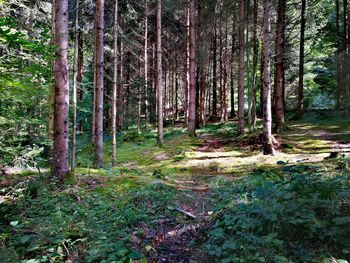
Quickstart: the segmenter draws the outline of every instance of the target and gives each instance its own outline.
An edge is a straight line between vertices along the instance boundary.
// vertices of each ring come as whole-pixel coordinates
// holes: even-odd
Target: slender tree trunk
[[[196,19],[197,5],[196,0],[190,0],[189,3],[189,42],[189,56],[190,60],[189,71],[189,106],[188,127],[188,132],[190,136],[195,136],[196,124]]]
[[[205,127],[206,123],[205,105],[206,93],[206,80],[204,68],[201,69],[200,80],[200,118],[200,123],[201,127]]]
[[[69,94],[68,57],[67,59],[68,43],[68,0],[55,0],[55,42],[58,48],[56,52],[55,67],[54,66],[55,78],[54,114],[54,119],[53,154],[52,165],[51,169],[52,175],[63,181],[69,170],[68,142],[69,132],[68,128]]]
[[[148,88],[148,0],[145,0],[145,24],[144,47],[144,73],[145,93],[145,128],[146,132],[148,130],[148,126],[150,122],[149,117],[149,107]]]
[[[96,9],[95,46],[96,62],[95,66],[96,76],[96,85],[95,90],[96,96],[95,131],[95,167],[100,169],[103,165],[103,109],[104,75],[104,12],[104,0],[96,0]]]
[[[187,32],[186,51],[186,70],[185,89],[185,104],[184,108],[185,114],[185,123],[188,127],[189,108],[189,103],[190,83],[190,45],[189,41],[190,29],[190,9],[188,5],[187,12]]]
[[[236,48],[235,44],[236,40],[236,16],[234,12],[234,17],[232,23],[233,21],[232,28],[232,38],[231,57],[231,61],[230,80],[230,97],[231,111],[230,115],[233,119],[236,115],[235,110],[235,106],[234,93],[235,95],[234,88],[234,80],[235,82],[234,76],[234,72],[235,56]]]
[[[257,32],[258,12],[258,0],[254,0],[254,7],[253,5],[254,12],[254,16],[253,21],[254,19],[253,34],[253,70],[252,75],[253,79],[252,83],[251,100],[251,109],[250,116],[251,114],[250,121],[251,121],[250,125],[253,130],[257,129],[256,128],[256,123],[257,115],[256,111],[257,111],[256,107],[257,93],[257,77],[258,57],[258,43]]]
[[[216,15],[215,13],[214,24],[214,29],[213,48],[213,87],[212,91],[213,95],[212,117],[215,118],[217,117],[217,30],[216,19]]]
[[[96,72],[95,68],[96,62],[96,54],[94,54],[94,78],[93,93],[93,97],[92,114],[91,131],[91,141],[93,146],[95,147],[96,137],[96,133],[95,135],[96,129]]]
[[[339,0],[336,0],[336,22],[337,48],[336,56],[337,64],[337,73],[336,75],[337,79],[337,83],[336,102],[336,109],[338,109],[338,111],[341,107],[341,75],[342,77],[341,70],[340,56],[341,54],[341,43],[340,38],[341,40],[340,33],[340,7]]]
[[[176,65],[175,86],[175,118],[177,121],[178,117],[178,100],[179,84],[178,67],[178,63],[176,59]]]
[[[223,71],[224,65],[225,64],[223,60],[223,41],[222,22],[222,8],[220,2],[219,5],[219,51],[219,84],[220,112],[220,122],[224,122],[223,116],[224,106],[224,96],[223,85],[224,85],[223,81],[224,75]]]
[[[264,112],[263,105],[263,92],[264,74],[264,63],[263,48],[263,41],[261,41],[262,43],[261,43],[260,60],[260,80],[259,84],[260,94],[259,98],[260,108],[260,112],[259,112],[261,119],[263,116],[263,110]]]
[[[264,0],[264,31],[263,36],[264,42],[263,40],[264,72],[263,99],[264,99],[263,104],[264,111],[263,114],[263,154],[274,154],[274,151],[272,141],[272,132],[271,127],[272,123],[271,104],[271,97],[270,64],[270,58],[271,50],[270,52],[271,38],[271,19],[272,13],[271,15],[272,4],[271,0]]]
[[[73,120],[72,139],[71,170],[73,174],[75,173],[76,163],[76,143],[77,121],[77,92],[78,74],[77,70],[78,60],[78,53],[77,55],[79,41],[78,41],[79,19],[79,0],[76,0],[75,26],[74,37],[74,49],[73,70],[73,76],[72,85],[73,89],[72,94],[73,99],[72,100],[72,110]]]
[[[305,38],[305,30],[306,20],[305,16],[306,8],[306,0],[302,0],[301,15],[301,20],[300,39],[300,43],[299,64],[299,73],[298,94],[298,117],[302,117],[304,110],[304,60],[305,56],[304,52]]]
[[[122,131],[123,125],[123,98],[124,78],[124,46],[122,41],[120,41],[120,63],[119,67],[120,67],[119,81],[117,93],[117,131],[120,133]]]
[[[55,84],[51,85],[49,89],[48,102],[48,140],[51,141],[53,140],[54,124],[53,126],[54,120],[54,116],[55,96]],[[56,12],[55,7],[56,1],[54,0],[52,2],[51,19],[52,27],[51,25],[51,30],[52,36],[56,34],[55,30]],[[52,77],[55,82],[55,62],[53,62],[52,65]],[[55,38],[53,38],[51,44],[52,46],[56,45],[55,40]]]
[[[156,81],[157,89],[158,121],[158,146],[162,146],[164,142],[163,137],[163,93],[162,80],[163,82],[162,73],[162,9],[161,0],[157,0],[157,83]]]
[[[79,30],[78,39],[78,53],[77,76],[77,100],[78,102],[82,102],[83,98],[83,80],[84,60],[84,50],[85,34],[84,29],[80,29],[82,30]],[[82,120],[80,120],[78,126],[77,130],[80,132],[83,132],[83,125]],[[83,13],[82,16],[84,15]]]
[[[284,128],[285,124],[284,107],[284,64],[284,54],[285,22],[286,0],[279,0],[278,5],[278,18],[276,30],[276,44],[275,81],[275,90],[274,94],[275,98],[275,126],[274,128],[276,132],[280,132]]]
[[[111,123],[112,129],[112,167],[116,166],[117,158],[117,137],[116,139],[117,131],[117,125],[116,120],[117,116],[117,109],[116,102],[117,98],[118,80],[118,0],[115,0],[115,8],[114,27],[113,31],[114,37],[114,44],[113,65],[113,77],[112,104],[112,125]]]
[[[139,135],[141,132],[141,119],[142,101],[142,90],[141,85],[138,85],[137,103],[137,128]],[[142,67],[140,61],[138,62],[139,66],[139,75],[142,76]],[[142,54],[142,52],[140,55],[141,58]]]
[[[244,39],[244,18],[245,14],[244,9],[244,0],[240,0],[239,5],[239,9],[240,15],[239,20],[239,67],[238,88],[238,134],[240,135],[244,134],[244,51],[245,49],[244,44],[245,46]]]
[[[350,91],[349,78],[350,80],[349,71],[349,49],[348,47],[349,43],[349,39],[348,8],[348,0],[343,0],[343,68],[342,66],[343,70],[342,74],[343,76],[344,96],[344,104],[346,113],[349,114],[350,112],[350,107],[349,109],[350,101]]]
[[[222,123],[225,123],[227,120],[227,106],[226,102],[227,82],[227,60],[228,54],[227,50],[228,38],[228,30],[227,19],[225,23],[225,28],[224,35],[225,41],[220,41],[221,43],[221,62],[222,66],[221,83],[221,92],[220,90],[221,98],[221,111],[220,118]],[[222,39],[222,33],[219,38]]]

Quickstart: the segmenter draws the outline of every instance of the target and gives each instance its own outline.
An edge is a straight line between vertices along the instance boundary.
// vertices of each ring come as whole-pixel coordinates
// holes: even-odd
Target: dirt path
[[[199,138],[202,142],[196,149],[186,153],[186,158],[177,164],[180,167],[185,167],[191,170],[191,175],[169,179],[163,182],[179,190],[175,203],[171,216],[154,222],[150,226],[140,225],[141,232],[133,235],[134,246],[145,254],[151,262],[206,262],[205,256],[196,242],[202,237],[203,233],[212,220],[212,211],[215,206],[211,197],[211,188],[208,182],[214,177],[223,176],[227,178],[233,178],[247,174],[253,169],[260,167],[276,166],[280,160],[290,164],[305,162],[321,162],[333,151],[346,152],[350,150],[350,141],[344,140],[344,136],[322,129],[309,130],[301,126],[292,126],[293,130],[287,134],[277,137],[280,145],[290,145],[289,149],[279,148],[275,156],[264,156],[261,152],[258,138],[248,138],[240,142],[235,138],[224,138],[216,137],[206,134],[200,134]],[[146,242],[147,246],[141,246]]]

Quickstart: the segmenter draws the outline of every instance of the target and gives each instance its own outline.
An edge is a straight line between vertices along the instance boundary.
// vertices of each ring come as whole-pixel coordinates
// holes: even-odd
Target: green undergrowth
[[[143,240],[137,247],[134,243],[135,237],[142,237],[145,231],[159,227],[154,222],[165,219],[176,222],[175,226],[195,223],[182,214],[170,209],[183,204],[201,219],[201,215],[211,215],[204,220],[205,224],[198,229],[199,235],[189,242],[194,249],[198,248],[209,262],[330,262],[334,259],[350,259],[350,161],[341,154],[336,159],[326,159],[321,163],[308,163],[308,158],[290,155],[292,162],[278,160],[278,155],[268,164],[257,157],[257,151],[247,143],[252,134],[235,138],[236,125],[232,123],[222,124],[209,124],[198,132],[200,138],[191,138],[183,128],[165,129],[164,146],[158,147],[154,130],[140,134],[133,129],[119,135],[117,149],[117,167],[111,167],[111,138],[105,137],[105,169],[93,169],[92,149],[87,138],[80,138],[78,146],[78,166],[75,177],[70,176],[64,185],[54,182],[46,173],[24,172],[12,175],[0,175],[0,262],[130,262],[136,260],[146,263],[144,253],[149,248],[158,249],[156,244],[150,244]],[[282,142],[291,146],[282,150],[286,153],[305,149],[312,152],[315,145],[320,149],[327,146],[322,138],[316,139],[306,134],[291,136],[287,132],[281,136]],[[316,117],[306,115],[302,125],[308,125],[307,119],[317,127]],[[205,150],[210,140],[218,140],[219,147]],[[256,158],[257,163],[238,162],[238,158]],[[337,124],[326,118],[328,130]],[[297,143],[303,143],[302,147],[296,149]],[[348,127],[342,122],[338,128]]]
[[[139,134],[134,130],[119,135],[117,149],[117,163],[122,166],[138,168],[144,171],[152,171],[160,167],[160,166],[167,170],[166,166],[172,163],[183,159],[186,151],[196,148],[199,142],[198,138],[193,138],[187,135],[186,129],[180,128],[175,128],[171,129],[166,129],[164,135],[164,144],[161,148],[157,144],[156,135],[153,131],[143,134]],[[82,167],[93,167],[92,150],[91,146],[86,147],[82,147],[78,155],[78,164]],[[106,167],[110,167],[111,165],[112,148],[111,141],[107,138],[104,149],[105,149],[105,161]]]
[[[232,181],[222,177],[217,178],[213,183],[213,198],[217,201],[215,221],[206,232],[207,239],[202,248],[212,257],[213,261],[228,262],[334,262],[332,258],[350,259],[350,180],[350,171],[337,169],[337,163],[326,165],[315,164],[286,166],[272,170],[264,169],[258,169],[241,179]]]
[[[173,204],[174,190],[154,180],[146,183],[136,176],[127,175],[113,176],[104,175],[100,177],[93,176],[77,178],[77,184],[60,186],[50,180],[46,175],[34,177],[29,181],[16,187],[2,188],[2,196],[7,196],[0,205],[0,262],[64,262],[68,259],[78,262],[129,262],[133,259],[143,259],[142,255],[132,248],[132,233],[136,230],[139,223],[147,224],[160,217],[167,217],[169,212],[167,207]]]

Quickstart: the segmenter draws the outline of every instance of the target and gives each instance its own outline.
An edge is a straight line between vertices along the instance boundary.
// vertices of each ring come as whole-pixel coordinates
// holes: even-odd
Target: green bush
[[[319,174],[295,173],[298,167],[292,170],[288,167],[283,179],[274,178],[274,183],[268,179],[271,175],[260,174],[244,181],[237,185],[231,185],[232,189],[225,191],[225,198],[230,200],[225,206],[217,208],[223,210],[216,219],[208,235],[208,239],[204,247],[210,256],[225,262],[317,262],[324,257],[329,256],[328,251],[332,252],[334,257],[348,257],[350,252],[350,205],[347,201],[350,197],[348,178],[342,177],[323,176]]]

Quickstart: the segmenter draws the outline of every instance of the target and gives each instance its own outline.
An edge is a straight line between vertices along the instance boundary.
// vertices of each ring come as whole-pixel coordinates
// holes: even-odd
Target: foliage
[[[292,166],[286,166],[281,174],[262,170],[255,173],[239,182],[227,184],[222,194],[223,183],[216,193],[223,202],[217,207],[218,215],[208,234],[208,239],[204,246],[208,254],[224,262],[305,262],[320,261],[328,257],[330,252],[335,257],[348,257],[350,240],[349,232],[350,228],[350,207],[347,201],[350,197],[349,186],[349,176],[332,176],[320,171],[322,167]]]
[[[58,190],[56,183],[51,181],[46,177],[41,177],[34,179],[18,189],[13,202],[6,202],[0,205],[0,227],[1,231],[0,238],[0,262],[17,262],[20,258],[26,262],[64,262],[69,257],[82,262],[128,262],[132,259],[142,258],[142,256],[131,248],[131,234],[139,222],[150,222],[158,213],[163,214],[174,195],[174,190],[159,184],[151,184],[144,186],[140,185],[138,179],[128,179],[111,175],[106,183],[96,188],[88,190],[87,184],[94,178],[86,178],[82,180],[80,185],[72,186],[66,185]]]
[[[50,39],[47,28],[43,27],[39,27],[36,31],[38,33],[34,37],[24,30],[20,30],[15,20],[11,18],[0,18],[0,69],[1,73],[0,78],[0,154],[2,157],[0,160],[0,169],[4,169],[7,166],[14,166],[18,165],[23,166],[28,164],[34,166],[37,161],[36,157],[40,156],[44,149],[48,148],[46,140],[45,116],[47,112],[47,102],[46,97],[41,95],[47,93],[48,89],[51,84],[50,76],[51,72],[49,66],[52,60],[52,48],[49,44]]]

